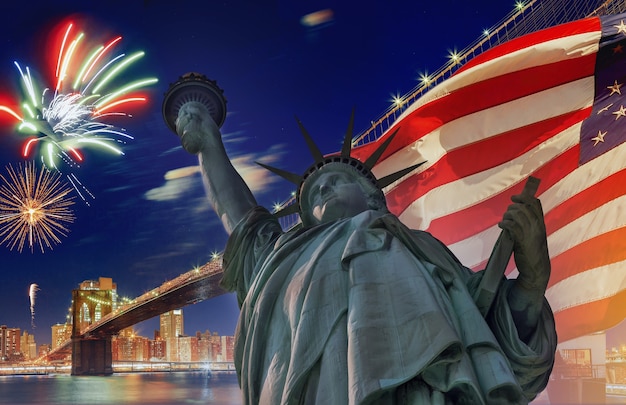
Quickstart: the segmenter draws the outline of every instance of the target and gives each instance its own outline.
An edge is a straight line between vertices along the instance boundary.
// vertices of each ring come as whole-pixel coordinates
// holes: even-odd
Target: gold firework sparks
[[[73,204],[73,197],[67,197],[72,189],[60,179],[61,174],[57,172],[53,173],[44,168],[38,171],[32,161],[23,165],[19,164],[16,171],[11,165],[6,166],[8,177],[0,174],[0,227],[0,244],[6,244],[12,251],[16,246],[20,253],[27,241],[32,253],[34,245],[39,245],[43,254],[45,246],[52,249],[52,243],[57,244],[61,242],[58,236],[66,236],[68,230],[64,225],[73,222],[74,216],[69,207]]]

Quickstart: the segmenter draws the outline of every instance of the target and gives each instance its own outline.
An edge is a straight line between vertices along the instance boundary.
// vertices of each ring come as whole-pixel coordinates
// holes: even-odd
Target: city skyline
[[[159,316],[160,322],[159,329],[152,330],[152,338],[137,333],[132,326],[124,329],[112,337],[113,361],[159,361],[182,362],[205,361],[233,362],[234,336],[223,336],[215,332],[211,332],[208,328],[204,331],[198,330],[191,334],[184,333],[184,313],[182,308],[165,312]],[[22,362],[34,362],[72,337],[72,323],[51,325],[51,343],[35,342],[34,336],[27,331],[0,324],[0,362],[11,364]],[[181,352],[181,344],[185,349]]]
[[[52,350],[58,345],[71,337],[71,329],[73,320],[71,306],[66,311],[64,322],[59,321],[54,324],[46,326],[52,328],[52,336],[45,337],[43,341],[37,341],[37,345],[44,344],[51,345]],[[103,282],[110,283],[114,286],[113,293],[117,303],[117,308],[122,308],[137,302],[137,298],[141,300],[145,300],[147,296],[152,296],[157,289],[145,293],[142,297],[130,298],[117,295],[116,284],[112,279],[105,277],[99,277],[98,279],[92,280],[84,280],[75,287],[84,289],[86,285],[97,286],[97,288],[91,288],[87,287],[86,289],[99,289],[99,284]],[[150,326],[154,326],[154,330],[159,329],[160,323],[159,321],[160,315],[147,321],[139,322],[132,326],[145,333],[150,333]],[[91,324],[100,320],[106,314],[102,314],[97,310],[94,319],[82,318],[79,321],[81,330]],[[34,336],[31,331],[32,328],[24,329],[7,324],[0,318],[0,325],[7,326],[10,328],[17,329],[30,333],[30,336]],[[206,331],[214,329],[208,325],[203,329],[198,327],[202,323],[194,323],[197,332],[204,330]],[[171,282],[169,281],[162,285],[166,288],[171,288]],[[181,312],[183,308],[190,308],[190,306],[184,306],[177,310]],[[191,270],[189,273],[197,274],[197,270]],[[55,336],[55,327],[58,332]],[[39,336],[46,336],[44,334]]]

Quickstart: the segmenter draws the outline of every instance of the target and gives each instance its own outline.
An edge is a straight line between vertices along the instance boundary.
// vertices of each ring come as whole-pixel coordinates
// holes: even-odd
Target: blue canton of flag
[[[626,140],[626,87],[622,87],[626,80],[626,19],[623,14],[601,17],[602,35],[596,61],[595,86],[594,104],[592,113],[582,124],[580,143],[580,165],[585,163],[614,148]]]

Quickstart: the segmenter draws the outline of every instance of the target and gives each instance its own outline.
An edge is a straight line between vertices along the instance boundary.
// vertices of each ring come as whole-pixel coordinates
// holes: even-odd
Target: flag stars
[[[615,115],[616,115],[616,120],[622,117],[626,116],[626,109],[622,104],[619,109],[613,112],[611,113]]]
[[[609,108],[613,106],[613,103],[611,103],[601,109],[597,111],[597,115],[602,114],[600,113],[605,112],[609,110]]]
[[[626,34],[626,25],[625,25],[623,20],[621,20],[619,25],[614,25],[615,28],[617,28],[617,33],[621,33]]]
[[[623,53],[623,46],[621,44],[617,44],[613,49],[613,54]]]
[[[598,131],[598,135],[590,140],[595,141],[593,146],[595,147],[597,144],[601,142],[604,143],[604,137],[606,136],[607,132],[606,130],[604,133],[602,131]]]
[[[623,84],[619,84],[616,79],[613,86],[607,86],[607,89],[611,90],[611,93],[608,95],[610,96],[616,93],[620,95],[621,95],[621,91],[620,89]]]

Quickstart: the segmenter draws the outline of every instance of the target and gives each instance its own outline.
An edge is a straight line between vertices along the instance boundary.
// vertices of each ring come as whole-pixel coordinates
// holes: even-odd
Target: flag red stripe
[[[548,234],[552,234],[551,233],[584,214],[624,194],[624,184],[626,184],[626,168],[600,181],[565,201],[558,206],[554,207],[546,216],[546,226]]]
[[[432,220],[427,230],[447,245],[461,241],[496,224],[502,217],[507,206],[511,203],[510,199],[512,195],[521,193],[525,183],[519,183],[514,186],[480,203],[437,219]],[[533,172],[533,176],[541,179],[538,194],[551,187],[562,178],[573,171],[578,166],[579,146],[576,145],[555,158]],[[419,185],[421,180],[418,180]]]
[[[551,258],[552,270],[548,287],[549,287],[569,277],[577,274],[586,270],[591,269],[626,260],[626,228],[618,228],[590,239],[579,244],[556,256]]]
[[[606,330],[620,323],[624,318],[624,308],[626,308],[626,290],[622,290],[617,294],[611,297],[572,307],[555,313],[554,315],[556,324],[558,339],[562,342],[602,330]]]
[[[544,30],[537,31],[508,41],[496,47],[490,49],[481,54],[476,56],[463,65],[460,69],[455,72],[456,75],[475,66],[538,44],[574,35],[593,32],[597,32],[601,30],[601,24],[599,18],[594,17],[563,24]]]
[[[380,162],[399,150],[406,147],[446,123],[470,114],[487,109],[554,87],[558,86],[593,75],[595,66],[595,53],[574,59],[570,59],[511,73],[481,81],[457,90],[449,95],[434,100],[420,107],[394,125],[386,134],[392,133],[398,128],[398,132],[379,160]],[[367,159],[380,144],[377,142],[372,142],[353,149],[351,155],[363,161]],[[466,100],[473,100],[469,104]],[[489,93],[489,97],[484,96]]]

